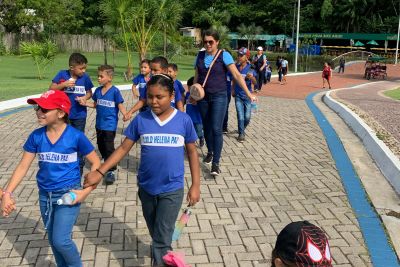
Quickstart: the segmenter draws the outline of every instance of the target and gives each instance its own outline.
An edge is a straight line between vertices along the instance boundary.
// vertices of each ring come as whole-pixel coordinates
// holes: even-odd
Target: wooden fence
[[[65,51],[69,52],[73,51],[90,52],[102,52],[104,49],[104,44],[103,39],[97,36],[89,35],[73,35],[59,34],[51,37],[51,38],[57,45],[61,51]],[[15,51],[19,49],[19,43],[26,41],[31,41],[36,39],[35,35],[31,34],[23,34],[7,33],[3,33],[3,43],[8,51]],[[113,48],[109,45],[108,49],[110,50]]]

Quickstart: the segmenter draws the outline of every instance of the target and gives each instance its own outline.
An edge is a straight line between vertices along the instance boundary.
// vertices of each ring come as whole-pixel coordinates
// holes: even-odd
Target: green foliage
[[[44,77],[43,73],[47,66],[54,61],[55,57],[57,53],[57,48],[56,44],[49,40],[39,43],[34,41],[32,42],[22,42],[20,45],[20,50],[21,54],[25,54],[31,56],[37,69],[38,79],[43,79]]]

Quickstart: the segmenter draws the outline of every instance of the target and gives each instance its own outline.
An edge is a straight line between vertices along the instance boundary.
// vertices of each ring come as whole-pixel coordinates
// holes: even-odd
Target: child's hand
[[[84,182],[83,187],[86,188],[90,186],[91,186],[95,187],[92,189],[96,189],[98,182],[99,184],[102,179],[102,178],[101,174],[97,171],[92,171],[88,173],[84,176]]]
[[[189,103],[193,105],[197,105],[197,101],[195,100],[190,96],[188,100]]]
[[[77,97],[74,99],[78,102],[79,102],[80,105],[85,106],[86,106],[86,101],[88,100],[84,97]]]
[[[86,189],[78,190],[72,190],[70,191],[76,194],[76,198],[73,203],[73,205],[78,203],[82,203],[87,197],[92,190],[87,188]]]
[[[11,194],[4,194],[3,192],[2,197],[1,206],[2,214],[3,216],[7,217],[16,209],[15,200],[9,195]]]
[[[70,79],[62,83],[63,87],[74,87],[75,85],[75,79],[71,78]]]
[[[124,122],[129,121],[131,119],[132,115],[130,112],[126,112],[128,113],[124,114],[123,119]]]
[[[199,186],[194,186],[192,185],[189,190],[187,196],[186,200],[189,202],[189,206],[193,206],[198,202],[200,201],[200,190]]]

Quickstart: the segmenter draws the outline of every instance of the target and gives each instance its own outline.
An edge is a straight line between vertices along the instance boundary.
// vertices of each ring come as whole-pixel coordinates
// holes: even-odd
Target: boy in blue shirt
[[[200,112],[196,103],[192,103],[191,100],[190,96],[190,92],[189,90],[186,94],[185,98],[186,104],[186,113],[188,114],[192,121],[197,135],[199,139],[199,147],[203,147],[205,143],[203,129],[203,125],[201,116]],[[186,82],[189,89],[193,84],[194,77],[192,77]]]
[[[89,76],[86,72],[88,62],[86,57],[79,53],[72,53],[69,58],[69,69],[59,71],[53,79],[49,89],[52,90],[63,90],[68,96],[71,103],[71,108],[69,116],[70,125],[84,133],[85,129],[87,113],[87,108],[79,103],[80,99],[85,101],[91,98],[92,94],[91,88],[94,86]],[[83,167],[85,164],[82,155],[79,155],[80,170],[82,175]]]
[[[118,113],[119,111],[125,116],[127,112],[123,104],[124,100],[118,88],[112,85],[112,81],[114,70],[113,66],[105,65],[101,65],[98,69],[98,80],[100,87],[96,88],[92,98],[93,98],[94,102],[89,103],[84,100],[84,98],[81,99],[81,104],[92,108],[96,108],[96,132],[98,148],[105,162],[115,149],[114,142],[118,121]],[[116,166],[113,166],[105,175],[105,180],[106,184],[112,184],[115,180],[115,174]]]
[[[182,84],[177,78],[178,72],[178,67],[176,64],[172,63],[168,64],[168,75],[172,77],[174,81],[174,86],[175,92],[178,91],[179,91],[182,97],[182,102],[184,106],[185,101],[185,97],[184,99],[185,93],[185,89]]]
[[[238,131],[239,135],[237,140],[242,144],[245,140],[245,129],[250,122],[251,114],[251,100],[247,96],[243,89],[234,81],[232,87],[232,94],[235,98],[235,102],[237,114],[238,127]],[[243,47],[238,50],[238,58],[236,67],[242,76],[246,83],[247,87],[250,92],[253,92],[254,85],[257,84],[257,80],[255,78],[256,74],[254,70],[251,69],[251,65],[248,61],[250,56],[250,52],[247,48]]]

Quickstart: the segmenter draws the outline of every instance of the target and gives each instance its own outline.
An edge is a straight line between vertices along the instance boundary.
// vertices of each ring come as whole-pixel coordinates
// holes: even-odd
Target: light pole
[[[298,4],[297,17],[297,27],[296,40],[295,57],[295,73],[297,72],[298,62],[298,55],[299,39],[299,29],[300,13],[300,0],[298,0]]]
[[[400,32],[400,15],[399,17],[399,23],[398,30],[397,41],[396,46],[395,61],[395,65],[397,65],[398,53],[399,42]]]

